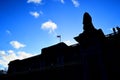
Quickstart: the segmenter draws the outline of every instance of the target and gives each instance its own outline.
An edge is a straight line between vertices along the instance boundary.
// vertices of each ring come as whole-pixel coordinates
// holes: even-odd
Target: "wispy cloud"
[[[39,4],[43,1],[41,0],[27,0],[27,3],[32,3]]]
[[[49,30],[49,33],[51,33],[55,31],[56,28],[57,30],[57,24],[50,20],[46,22],[45,22],[41,25],[41,29],[45,30]]]
[[[37,55],[35,54],[27,53],[23,51],[14,52],[13,50],[4,51],[0,50],[0,66],[4,66],[2,67],[7,68],[8,67],[8,63],[11,61],[18,59],[22,59],[26,58]]]
[[[11,31],[10,30],[6,30],[6,33],[9,35],[11,35]]]
[[[43,12],[42,11],[38,12],[42,15],[43,15]]]
[[[62,4],[63,3],[64,5],[65,1],[64,0],[60,0]]]
[[[10,44],[16,49],[17,49],[27,46],[17,41],[11,41]]]
[[[39,13],[35,11],[31,11],[30,14],[36,18],[37,18],[41,15],[39,14],[42,14],[42,12]]]
[[[72,2],[75,7],[79,7],[80,4],[79,4],[78,0],[72,0]]]

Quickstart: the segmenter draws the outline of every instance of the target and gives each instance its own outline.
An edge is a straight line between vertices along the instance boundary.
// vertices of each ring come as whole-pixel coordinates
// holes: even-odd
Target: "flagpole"
[[[59,38],[59,42],[61,42],[61,35],[57,35],[57,38]]]
[[[61,35],[60,37],[60,43],[61,41]]]

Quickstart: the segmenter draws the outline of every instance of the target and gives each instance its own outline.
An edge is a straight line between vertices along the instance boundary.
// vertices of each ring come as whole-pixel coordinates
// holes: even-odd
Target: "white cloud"
[[[60,0],[62,4],[63,3],[64,4],[65,3],[64,0]]]
[[[42,12],[39,13],[35,11],[36,12],[31,11],[30,14],[36,18],[37,18],[41,15],[39,14],[42,14]]]
[[[57,30],[57,24],[53,22],[50,20],[46,22],[45,22],[41,25],[41,29],[45,30],[49,30],[49,33],[51,33],[55,31],[56,28]]]
[[[0,51],[0,56],[4,56],[5,55],[5,51]]]
[[[72,42],[69,40],[63,42],[68,45],[72,45]]]
[[[0,60],[0,65],[6,68],[7,66],[8,68],[8,63],[13,60],[17,59],[17,57],[14,52],[15,51],[10,50],[6,52],[5,51],[0,51],[0,54],[3,52],[4,52],[4,55],[0,55]]]
[[[19,43],[21,42],[15,41],[11,41],[10,43],[14,48],[18,49],[26,46],[26,45]]]
[[[18,54],[18,58],[21,59],[27,58],[33,56],[33,54],[27,53],[23,51],[19,51]]]
[[[39,4],[43,1],[41,0],[27,0],[27,3],[32,3]]]
[[[17,59],[21,59],[19,60],[30,57],[37,55],[35,54],[33,54],[27,53],[23,51],[19,51],[15,53],[13,50],[9,50],[7,51],[0,51],[0,66],[3,66],[0,68],[5,67],[3,68],[8,68],[8,66],[9,62]]]
[[[72,4],[73,3],[75,7],[79,7],[80,4],[79,4],[78,0],[72,0]]]

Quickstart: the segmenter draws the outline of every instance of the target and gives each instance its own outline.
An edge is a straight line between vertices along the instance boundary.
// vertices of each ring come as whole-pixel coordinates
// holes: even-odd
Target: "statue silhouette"
[[[95,30],[95,29],[92,23],[92,19],[90,15],[88,14],[90,13],[85,12],[83,16],[83,29],[84,31],[89,32]]]
[[[78,36],[73,38],[76,40],[76,41],[82,44],[84,45],[86,44],[83,44],[85,41],[87,39],[93,36],[97,36],[95,34],[97,31],[94,27],[93,25],[91,15],[90,17],[89,13],[85,12],[83,16],[83,31],[84,29],[83,33],[82,33]]]

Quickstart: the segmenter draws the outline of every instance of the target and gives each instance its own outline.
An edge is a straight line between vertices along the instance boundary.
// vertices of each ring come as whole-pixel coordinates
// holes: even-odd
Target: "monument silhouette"
[[[52,79],[61,80],[65,79],[78,80],[120,80],[119,73],[120,75],[120,56],[119,52],[120,48],[120,29],[119,27],[113,28],[113,33],[106,35],[105,36],[102,30],[103,29],[96,29],[93,24],[92,21],[92,17],[88,14],[90,13],[85,12],[83,16],[83,32],[77,36],[73,38],[79,43],[68,46],[63,42],[61,42],[59,43],[42,49],[40,55],[35,56],[21,60],[16,60],[12,61],[8,64],[9,66],[7,73],[7,74],[0,76],[0,80],[21,80],[25,79],[30,80],[45,80]]]

